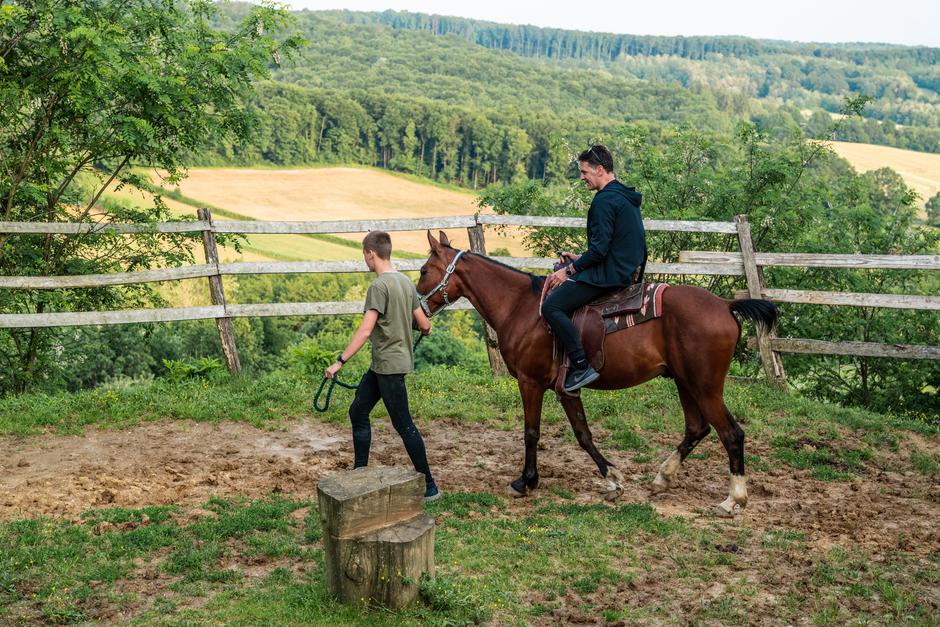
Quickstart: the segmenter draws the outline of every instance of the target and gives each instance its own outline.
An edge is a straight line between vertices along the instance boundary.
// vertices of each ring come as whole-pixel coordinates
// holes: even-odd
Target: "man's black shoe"
[[[570,371],[566,377],[564,386],[565,392],[572,392],[598,379],[601,375],[591,366],[589,365],[582,369]]]

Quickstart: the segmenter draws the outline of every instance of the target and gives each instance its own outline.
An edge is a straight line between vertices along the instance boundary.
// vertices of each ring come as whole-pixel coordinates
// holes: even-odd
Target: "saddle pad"
[[[642,302],[638,310],[604,317],[605,335],[622,329],[635,326],[662,316],[662,295],[669,284],[661,283],[644,283]]]

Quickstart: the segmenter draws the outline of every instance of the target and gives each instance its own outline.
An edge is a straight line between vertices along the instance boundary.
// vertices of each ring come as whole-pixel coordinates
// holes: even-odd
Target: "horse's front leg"
[[[524,437],[525,449],[525,462],[522,476],[518,479],[511,482],[506,489],[507,494],[514,497],[520,497],[526,495],[538,486],[537,455],[538,442],[540,435],[540,427],[541,413],[545,388],[533,382],[519,379],[519,387],[523,403],[525,423]]]
[[[606,480],[608,489],[603,496],[607,500],[614,500],[620,496],[624,490],[623,484],[625,480],[621,472],[599,452],[594,443],[592,435],[587,423],[584,407],[580,397],[571,397],[565,396],[561,398],[561,402],[580,446],[585,450],[596,464],[601,475]]]

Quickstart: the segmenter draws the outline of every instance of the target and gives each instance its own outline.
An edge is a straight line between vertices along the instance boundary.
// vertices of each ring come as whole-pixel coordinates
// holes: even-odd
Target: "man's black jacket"
[[[639,209],[643,196],[633,188],[626,187],[614,179],[595,195],[588,212],[587,225],[588,249],[574,264],[576,273],[574,280],[601,287],[622,287],[630,284],[633,272],[643,263],[646,252],[645,231]]]

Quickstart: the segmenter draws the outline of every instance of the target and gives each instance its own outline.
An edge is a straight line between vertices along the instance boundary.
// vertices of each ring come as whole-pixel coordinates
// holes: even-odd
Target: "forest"
[[[863,95],[871,99],[862,115],[843,120],[832,139],[940,152],[940,123],[934,50],[870,45],[817,47],[783,42],[768,43],[738,38],[646,38],[486,24],[461,19],[399,13],[302,12],[294,14],[308,45],[294,64],[276,69],[252,102],[260,126],[254,140],[233,145],[216,139],[211,150],[193,153],[193,164],[268,164],[359,163],[414,173],[475,188],[520,177],[548,179],[559,174],[559,164],[551,161],[560,148],[582,144],[632,122],[654,127],[687,126],[729,133],[743,119],[778,137],[798,129],[809,137],[823,137],[848,96]],[[534,54],[543,48],[557,53]],[[606,57],[607,48],[621,51]]]

